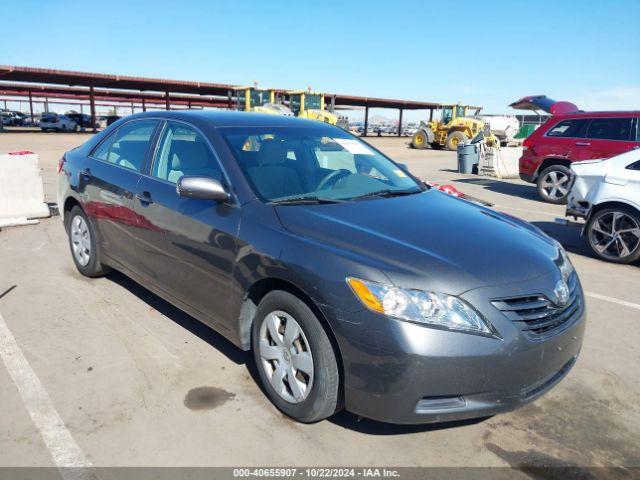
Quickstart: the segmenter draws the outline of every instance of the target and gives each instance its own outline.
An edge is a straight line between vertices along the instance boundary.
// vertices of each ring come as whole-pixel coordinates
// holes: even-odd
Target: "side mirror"
[[[408,172],[409,172],[409,168],[407,164],[403,163],[397,163],[397,164],[403,171]]]
[[[182,197],[203,199],[208,200],[213,200],[219,202],[227,201],[230,197],[229,193],[225,189],[221,182],[213,178],[204,176],[183,176],[178,180],[177,187],[177,193]]]

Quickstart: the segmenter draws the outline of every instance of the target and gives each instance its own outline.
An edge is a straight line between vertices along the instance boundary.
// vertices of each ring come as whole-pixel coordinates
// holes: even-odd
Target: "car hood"
[[[277,206],[276,211],[284,227],[295,235],[311,240],[319,262],[328,249],[379,269],[395,284],[409,288],[430,289],[452,294],[458,294],[476,288],[518,282],[537,277],[557,268],[554,261],[558,256],[558,245],[538,229],[521,220],[468,202],[431,189],[420,194],[398,197],[319,205]],[[347,276],[355,272],[344,272]]]

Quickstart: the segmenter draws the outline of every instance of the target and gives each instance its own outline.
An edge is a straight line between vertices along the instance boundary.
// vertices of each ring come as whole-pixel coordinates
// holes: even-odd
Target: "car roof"
[[[218,127],[261,126],[295,126],[300,127],[305,125],[310,126],[328,125],[314,120],[301,119],[295,117],[267,114],[263,114],[252,112],[244,112],[221,110],[198,110],[164,111],[156,110],[146,112],[138,113],[124,117],[128,120],[148,117],[174,119],[187,121],[206,122]]]

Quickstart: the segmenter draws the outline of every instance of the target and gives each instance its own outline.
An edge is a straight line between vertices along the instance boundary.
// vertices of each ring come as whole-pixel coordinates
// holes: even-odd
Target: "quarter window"
[[[617,140],[629,141],[631,138],[632,122],[632,118],[593,118],[587,130],[586,138],[600,139]]]
[[[574,138],[581,138],[584,136],[584,132],[587,121],[586,119],[569,119],[560,122],[553,127],[547,132],[546,136],[551,137]]]
[[[181,177],[185,175],[204,176],[211,177],[220,180],[222,176],[221,169],[217,160],[201,134],[193,128],[182,123],[169,121],[164,129],[151,173],[155,177],[174,183]]]
[[[113,142],[114,137],[113,132],[108,138],[99,144],[93,151],[91,155],[95,158],[105,161],[109,161],[109,154],[111,146]]]

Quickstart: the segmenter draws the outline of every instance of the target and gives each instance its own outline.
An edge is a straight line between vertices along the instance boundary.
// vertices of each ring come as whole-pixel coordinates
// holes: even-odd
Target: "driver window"
[[[152,176],[173,183],[177,183],[178,179],[184,175],[212,177],[219,180],[222,176],[220,167],[217,160],[202,135],[192,127],[182,123],[169,121],[166,125],[159,143],[159,148],[156,154],[152,170]]]

